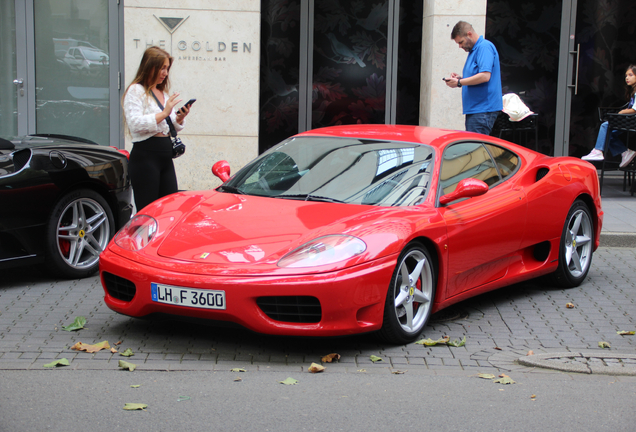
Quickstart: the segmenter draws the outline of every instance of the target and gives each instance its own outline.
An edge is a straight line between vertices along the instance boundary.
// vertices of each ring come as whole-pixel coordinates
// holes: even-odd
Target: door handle
[[[20,92],[20,96],[24,96],[24,83],[23,79],[14,79],[13,82],[14,85],[16,85]]]
[[[571,51],[568,53],[572,54],[576,54],[576,62],[575,77],[575,81],[574,85],[568,85],[568,88],[573,88],[575,89],[574,94],[577,95],[578,93],[579,68],[580,48],[580,44],[577,45],[577,50],[575,51]]]

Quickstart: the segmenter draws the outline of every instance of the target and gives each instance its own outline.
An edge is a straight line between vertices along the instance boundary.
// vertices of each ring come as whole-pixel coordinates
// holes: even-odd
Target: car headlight
[[[137,251],[143,249],[152,239],[156,233],[158,225],[155,219],[146,215],[139,215],[130,220],[117,234],[114,241],[121,248],[132,251]]]
[[[359,238],[347,235],[327,235],[308,242],[284,256],[277,264],[280,267],[290,267],[294,268],[303,267],[312,267],[330,264],[348,259],[361,254],[366,250],[366,244]]]

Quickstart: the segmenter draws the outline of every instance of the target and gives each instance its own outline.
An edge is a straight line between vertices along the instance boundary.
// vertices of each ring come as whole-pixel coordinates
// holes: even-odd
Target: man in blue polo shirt
[[[476,132],[489,135],[499,112],[503,109],[501,80],[499,56],[495,47],[492,43],[476,33],[471,24],[464,21],[459,21],[452,30],[451,37],[460,47],[469,53],[461,76],[455,73],[451,74],[450,78],[445,78],[446,85],[452,88],[462,88],[462,95],[463,113],[465,117],[465,126],[467,131]]]

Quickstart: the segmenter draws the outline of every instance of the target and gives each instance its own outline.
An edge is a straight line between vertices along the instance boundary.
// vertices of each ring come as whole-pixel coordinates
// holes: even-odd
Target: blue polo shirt
[[[463,77],[471,77],[481,72],[490,72],[491,76],[489,81],[478,85],[462,86],[462,94],[463,114],[471,114],[498,111],[503,110],[502,97],[502,89],[499,56],[495,46],[489,41],[480,36],[472,49],[468,54],[463,70]]]

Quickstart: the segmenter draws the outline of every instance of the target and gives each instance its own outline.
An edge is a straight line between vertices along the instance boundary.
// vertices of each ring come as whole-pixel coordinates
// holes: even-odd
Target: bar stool
[[[527,145],[527,132],[534,132],[534,150],[538,150],[538,113],[533,113],[519,122],[511,121],[507,113],[501,111],[495,121],[491,134],[491,136],[498,136],[500,139],[504,133],[512,133],[512,138],[511,142],[522,144],[516,141],[518,135],[520,140],[520,133],[525,132],[525,141]]]

